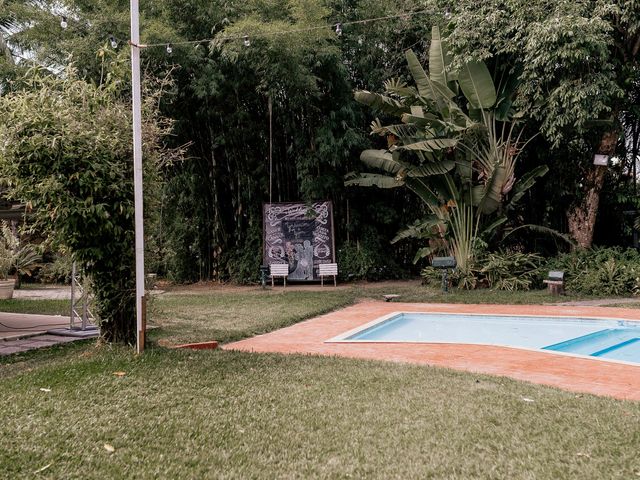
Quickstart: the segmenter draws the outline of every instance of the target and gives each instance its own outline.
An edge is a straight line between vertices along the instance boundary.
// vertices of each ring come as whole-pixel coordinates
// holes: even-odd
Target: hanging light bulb
[[[249,47],[251,43],[249,38],[246,34],[243,38],[244,38],[244,40],[243,42],[245,47]]]
[[[60,25],[62,29],[66,29],[68,27],[67,18],[68,17],[62,16],[61,18]]]
[[[113,35],[110,35],[109,37],[109,41],[112,48],[115,49],[118,47],[118,43],[116,39]]]
[[[167,54],[171,55],[173,51],[172,45],[170,42],[168,45],[167,43],[166,50]]]
[[[341,23],[337,23],[335,27],[335,32],[337,36],[341,36],[343,32]]]
[[[444,14],[445,19],[449,20],[450,19],[452,15],[450,7],[447,6],[445,9]]]

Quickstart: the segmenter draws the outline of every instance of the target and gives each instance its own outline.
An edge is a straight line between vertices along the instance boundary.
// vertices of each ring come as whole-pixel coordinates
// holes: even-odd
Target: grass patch
[[[607,307],[622,308],[639,309],[640,307],[640,302],[636,303],[615,303],[603,305],[603,306]]]
[[[227,352],[190,352],[153,349],[138,359],[127,350],[96,347],[35,371],[12,375],[0,381],[3,393],[0,403],[4,416],[0,437],[0,470],[9,478],[31,477],[36,470],[51,465],[41,475],[50,478],[468,478],[633,478],[640,470],[637,447],[640,436],[640,404],[574,394],[504,379],[400,364],[302,356],[257,355]],[[110,454],[103,445],[112,445],[116,451]],[[128,373],[122,378],[112,374],[117,371]]]
[[[7,478],[32,478],[36,474],[44,478],[274,478],[634,478],[640,474],[640,459],[636,453],[640,437],[640,403],[576,394],[501,378],[412,365],[312,356],[287,356],[219,351],[176,351],[153,346],[140,358],[126,348],[84,343],[33,352],[0,365],[0,410],[4,413],[0,434],[0,473]],[[562,300],[542,292],[441,292],[415,285],[372,285],[318,291],[270,290],[253,289],[167,294],[153,300],[151,318],[163,328],[152,335],[176,343],[213,339],[229,341],[278,328],[363,299],[380,299],[383,293],[399,293],[402,301],[484,303],[547,303]],[[44,313],[42,301],[28,300]],[[105,449],[105,443],[116,448],[112,454]]]
[[[12,299],[4,300],[0,300],[0,312],[34,314],[57,315],[62,315],[69,316],[70,312],[70,300],[49,300],[17,299]]]
[[[226,342],[232,341],[284,327],[308,318],[322,314],[353,303],[356,298],[351,290],[337,290],[324,292],[284,291],[265,291],[260,290],[241,292],[214,292],[209,294],[187,295],[173,294],[154,299],[152,318],[154,322],[161,326],[162,330],[153,334],[153,338],[165,338],[174,343],[184,343],[211,340]]]

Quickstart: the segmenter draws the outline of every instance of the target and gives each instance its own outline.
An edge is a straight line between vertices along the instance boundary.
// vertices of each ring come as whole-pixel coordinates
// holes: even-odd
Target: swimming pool
[[[522,316],[499,315],[408,313],[397,312],[380,318],[331,339],[326,342],[394,342],[451,343],[493,345],[558,352],[640,364],[640,323],[626,320],[562,317]]]

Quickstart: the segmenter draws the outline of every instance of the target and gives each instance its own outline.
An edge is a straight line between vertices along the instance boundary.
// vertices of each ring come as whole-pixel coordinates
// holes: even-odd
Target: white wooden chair
[[[324,276],[333,276],[334,282],[334,286],[337,286],[336,279],[338,272],[338,268],[337,263],[328,263],[324,264],[319,264],[319,274],[321,281],[321,286],[323,286]]]
[[[289,265],[285,263],[274,263],[269,265],[270,269],[270,274],[273,288],[274,284],[274,277],[282,277],[284,282],[284,287],[286,287],[286,281],[289,271]]]

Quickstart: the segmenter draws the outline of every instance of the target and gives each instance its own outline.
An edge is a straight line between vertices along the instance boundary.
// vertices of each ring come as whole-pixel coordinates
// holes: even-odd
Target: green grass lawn
[[[227,342],[270,331],[345,306],[354,302],[355,296],[353,290],[338,290],[322,292],[280,291],[264,291],[260,289],[255,291],[229,292],[220,291],[215,293],[191,295],[166,295],[154,299],[150,308],[150,315],[153,323],[162,327],[161,331],[153,333],[153,338],[163,338],[175,343],[182,343],[212,340]]]
[[[23,299],[8,299],[10,300],[0,299],[0,312],[35,314],[61,315],[70,316],[70,300],[39,300]]]
[[[399,302],[461,303],[536,304],[575,300],[583,297],[569,296],[555,297],[548,294],[546,290],[523,292],[491,291],[487,290],[465,291],[454,290],[445,294],[438,288],[428,288],[415,283],[380,287],[374,283],[364,286],[359,284],[349,288],[334,289],[330,287],[316,291],[297,291],[293,288],[285,289],[279,288],[264,290],[260,288],[232,291],[218,290],[207,293],[169,293],[153,299],[150,307],[152,323],[163,327],[159,332],[154,332],[151,338],[168,340],[174,343],[182,343],[212,340],[227,342],[270,331],[353,303],[359,300],[381,300],[383,294],[394,293],[400,295]]]
[[[482,478],[635,478],[640,476],[640,403],[570,393],[507,379],[412,365],[324,357],[237,353],[221,351],[179,351],[153,346],[138,358],[127,348],[85,344],[31,354],[0,366],[0,413],[0,478],[444,478],[459,479]],[[151,337],[174,343],[214,338],[226,341],[288,324],[366,297],[378,298],[380,290],[358,288],[317,292],[271,291],[212,292],[193,295],[170,294],[154,301],[152,316],[162,328]],[[438,293],[410,287],[400,292],[405,300],[421,295],[420,301],[444,301]],[[516,297],[486,294],[471,301],[514,302]],[[517,295],[523,304],[550,300],[544,295]],[[104,445],[114,446],[111,454]]]

